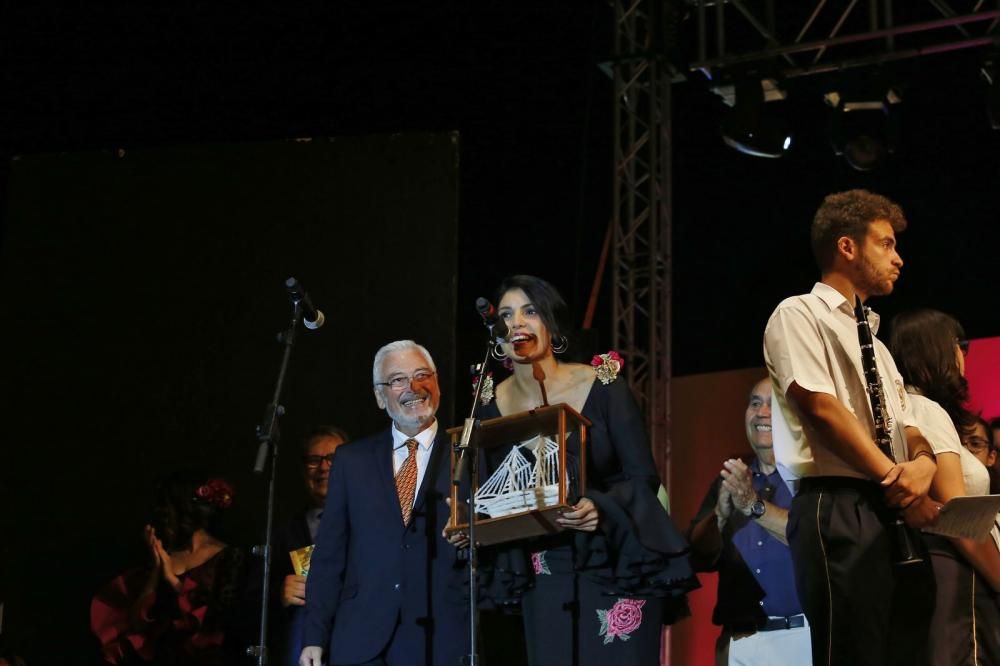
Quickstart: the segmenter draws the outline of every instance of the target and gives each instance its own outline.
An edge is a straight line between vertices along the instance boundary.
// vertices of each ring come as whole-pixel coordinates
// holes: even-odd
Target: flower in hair
[[[591,365],[594,367],[598,377],[603,384],[608,384],[616,379],[625,361],[616,351],[612,350],[604,354],[596,355],[591,359]]]
[[[234,491],[231,485],[223,479],[219,478],[211,478],[206,481],[206,483],[198,487],[195,492],[195,499],[199,501],[213,504],[218,507],[224,509],[229,508],[232,504],[234,496]]]

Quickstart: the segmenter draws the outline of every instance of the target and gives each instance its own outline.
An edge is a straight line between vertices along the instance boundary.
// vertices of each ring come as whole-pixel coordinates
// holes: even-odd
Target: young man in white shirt
[[[925,526],[936,517],[937,507],[925,496],[937,466],[929,444],[909,419],[903,382],[885,345],[874,339],[876,363],[882,383],[894,461],[875,445],[875,427],[864,377],[854,309],[855,300],[890,294],[904,264],[896,248],[895,234],[905,229],[906,221],[899,206],[883,197],[861,189],[826,196],[811,225],[812,248],[822,275],[810,293],[786,299],[773,312],[765,330],[764,353],[774,391],[773,437],[776,458],[784,476],[798,489],[791,506],[787,533],[794,563],[798,592],[811,626],[814,664],[886,665],[920,663],[933,603],[933,581],[928,562],[900,566],[892,563],[892,524],[900,514],[911,527]],[[869,316],[874,332],[878,327],[877,315]]]

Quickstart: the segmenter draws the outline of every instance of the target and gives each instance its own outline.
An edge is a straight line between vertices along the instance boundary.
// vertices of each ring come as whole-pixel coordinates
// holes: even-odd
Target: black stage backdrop
[[[7,599],[7,633],[21,638],[19,648],[31,665],[93,663],[97,644],[88,632],[89,600],[94,591],[123,569],[146,561],[141,535],[156,477],[176,468],[205,467],[229,477],[238,489],[228,529],[231,543],[252,544],[263,530],[265,481],[253,474],[254,430],[273,391],[281,352],[274,335],[289,323],[291,308],[282,283],[290,275],[300,279],[328,320],[319,332],[300,332],[287,385],[283,457],[279,467],[279,517],[299,509],[304,499],[297,467],[300,438],[313,425],[332,422],[358,436],[388,425],[371,392],[371,360],[379,345],[403,337],[423,342],[435,357],[445,391],[440,420],[451,426],[457,246],[458,135],[443,133],[31,156],[14,159],[0,281],[0,365],[3,374],[2,461],[0,465],[0,598]]]

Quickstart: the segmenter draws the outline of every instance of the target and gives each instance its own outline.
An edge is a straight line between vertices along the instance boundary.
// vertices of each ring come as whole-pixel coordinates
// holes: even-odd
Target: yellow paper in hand
[[[314,548],[313,544],[290,552],[289,553],[296,575],[307,576],[309,571],[311,556]]]

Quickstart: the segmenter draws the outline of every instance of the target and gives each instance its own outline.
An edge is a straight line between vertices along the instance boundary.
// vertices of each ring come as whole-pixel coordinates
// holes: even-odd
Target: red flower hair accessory
[[[234,491],[231,485],[223,479],[219,478],[211,478],[204,484],[198,487],[195,492],[195,499],[198,501],[211,503],[222,509],[229,508],[232,504],[234,496]]]

